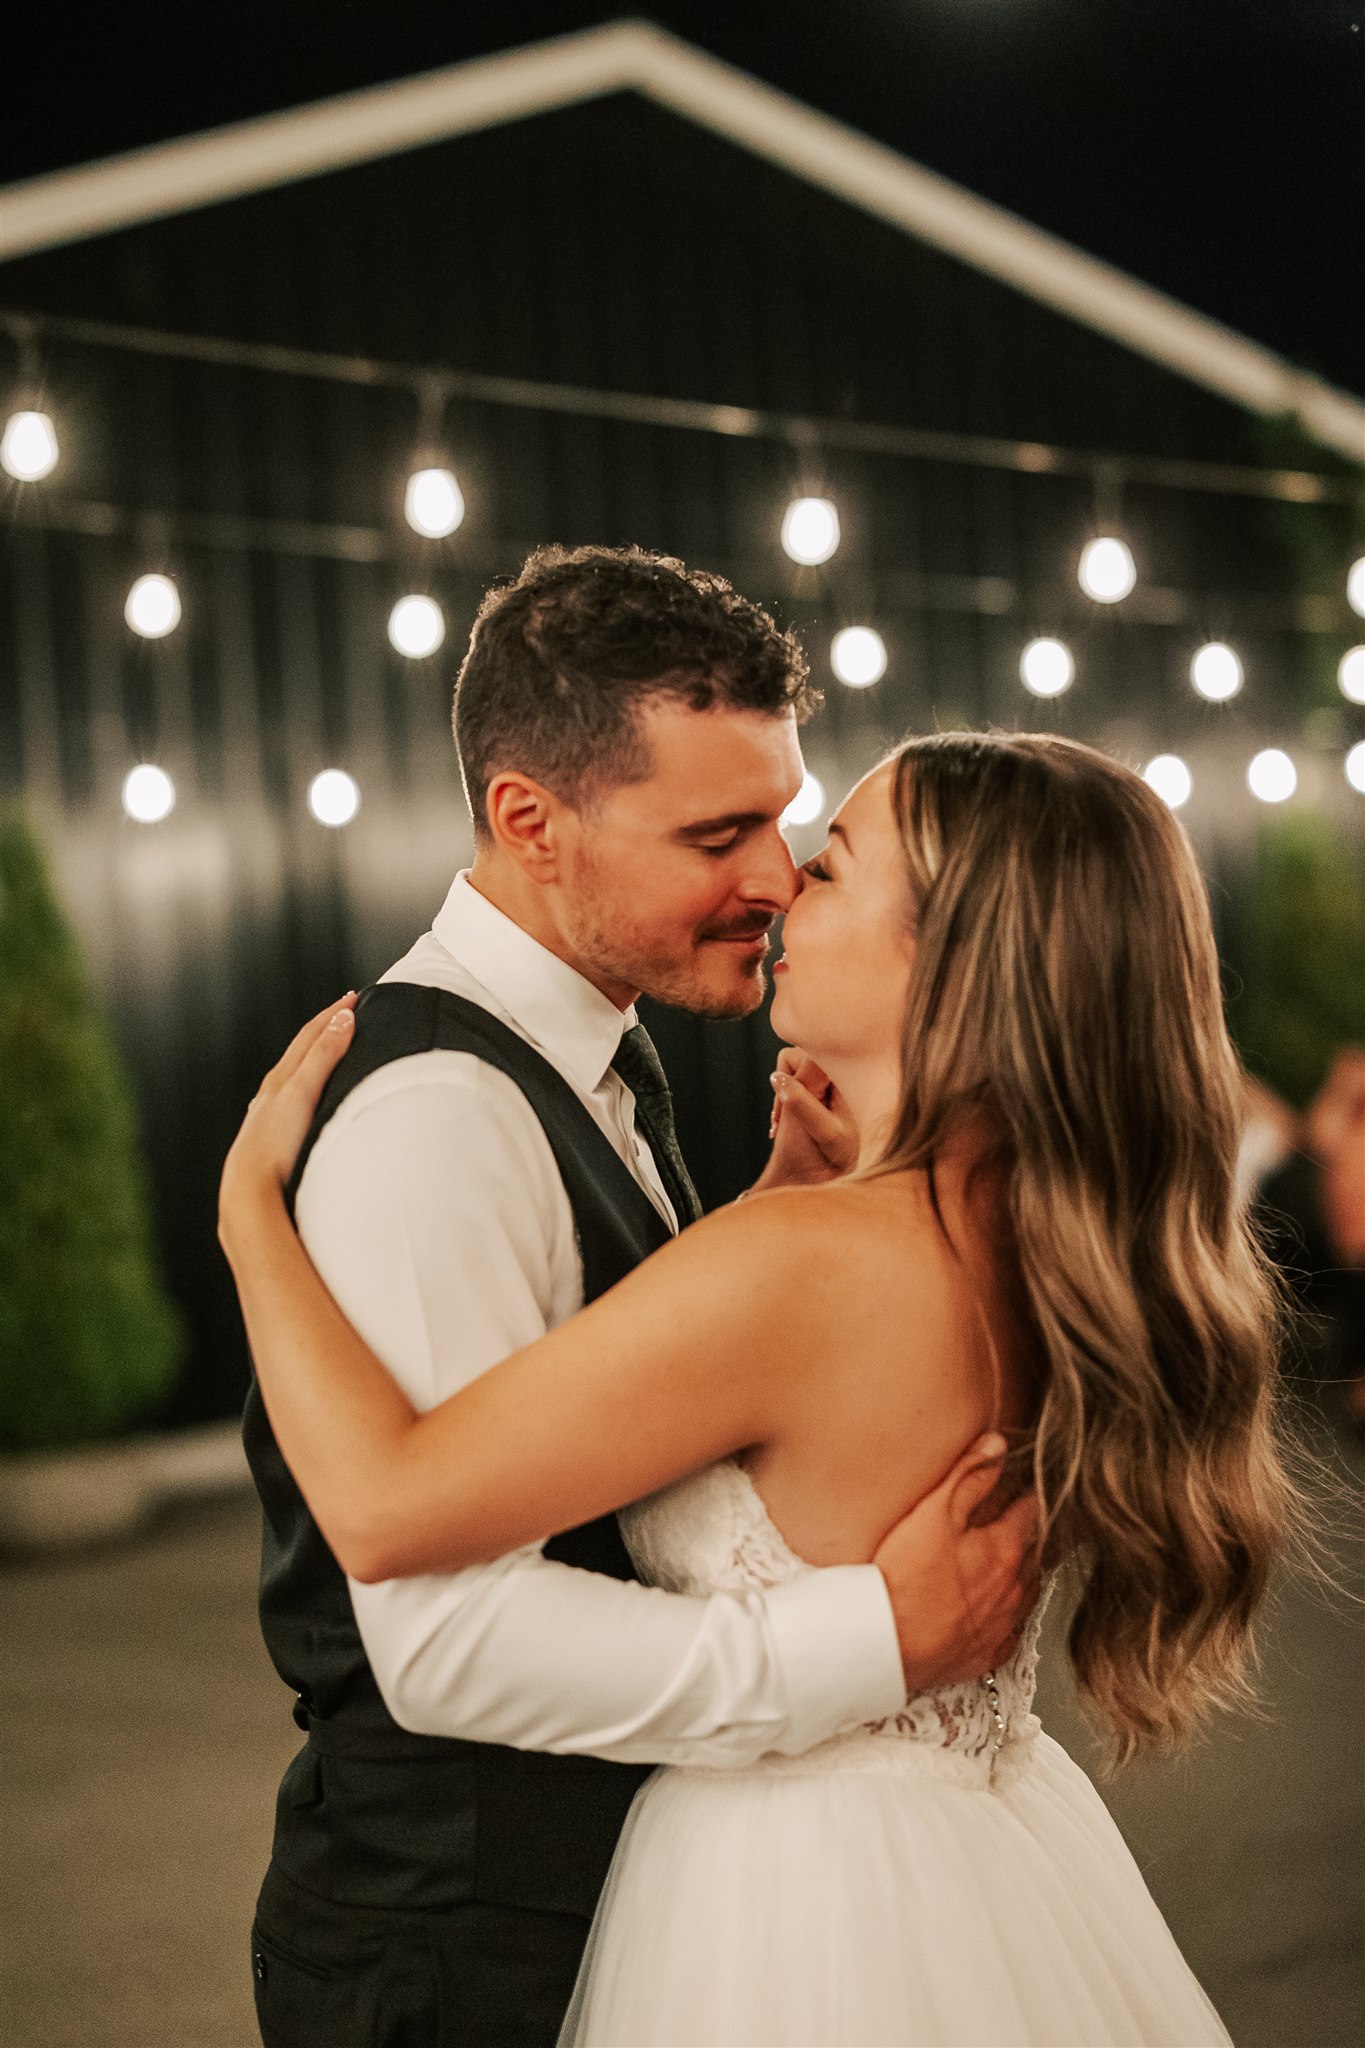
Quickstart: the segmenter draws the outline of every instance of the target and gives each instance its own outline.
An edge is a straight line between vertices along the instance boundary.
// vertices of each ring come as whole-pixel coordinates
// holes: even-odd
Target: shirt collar
[[[555,955],[477,891],[464,871],[458,873],[432,926],[436,939],[487,989],[526,1036],[583,1094],[595,1092],[613,1062],[625,1031],[637,1022],[634,1007],[624,1013],[572,966]]]

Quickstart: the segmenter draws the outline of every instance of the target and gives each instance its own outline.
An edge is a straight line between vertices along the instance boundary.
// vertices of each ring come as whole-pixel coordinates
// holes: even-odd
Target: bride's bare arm
[[[224,1169],[219,1234],[236,1279],[261,1390],[282,1451],[335,1555],[352,1578],[371,1580],[455,1569],[502,1555],[636,1499],[728,1452],[774,1439],[800,1379],[804,1346],[791,1335],[810,1319],[793,1314],[793,1285],[813,1307],[823,1284],[819,1233],[802,1231],[801,1255],[793,1259],[787,1206],[821,1201],[816,1194],[773,1195],[695,1226],[573,1319],[497,1366],[433,1410],[419,1415],[325,1290],[290,1222],[281,1190],[323,1080],[349,1041],[347,1029],[328,1032],[317,1018],[267,1079]],[[785,1332],[779,1353],[769,1334],[779,1307]]]

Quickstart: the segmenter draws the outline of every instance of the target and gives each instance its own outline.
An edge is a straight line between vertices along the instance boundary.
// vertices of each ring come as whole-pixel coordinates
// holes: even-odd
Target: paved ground
[[[259,1645],[252,1606],[258,1518],[245,1499],[183,1515],[123,1552],[0,1570],[0,1728],[7,1813],[0,1869],[0,2037],[8,2048],[256,2048],[245,1949],[250,1908],[267,1849],[273,1787],[295,1739],[286,1699]],[[1361,1945],[1365,1802],[1360,1701],[1365,1692],[1360,1615],[1288,1592],[1271,1629],[1266,1672],[1274,1718],[1228,1725],[1188,1761],[1136,1771],[1106,1793],[1186,1953],[1222,2010],[1240,2048],[1341,2048],[1360,2043],[1365,1990]],[[1051,1678],[1040,1703],[1047,1725],[1085,1762],[1094,1758],[1063,1682]],[[1358,1516],[1351,1568],[1365,1566]]]

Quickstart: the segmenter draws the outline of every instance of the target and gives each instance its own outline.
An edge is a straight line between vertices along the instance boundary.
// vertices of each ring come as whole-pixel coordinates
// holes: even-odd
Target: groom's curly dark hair
[[[501,770],[519,769],[580,811],[611,787],[646,780],[653,769],[636,715],[644,702],[666,696],[701,712],[722,707],[779,715],[791,710],[803,722],[822,702],[797,639],[715,573],[691,569],[676,559],[639,548],[543,546],[530,554],[515,582],[492,589],[482,601],[455,689],[453,725],[476,837],[487,839],[487,785]]]

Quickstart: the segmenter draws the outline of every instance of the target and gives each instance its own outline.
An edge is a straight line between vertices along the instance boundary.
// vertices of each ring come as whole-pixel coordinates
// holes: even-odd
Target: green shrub
[[[1344,1044],[1365,1044],[1365,867],[1358,846],[1325,818],[1306,812],[1265,822],[1259,833],[1253,857],[1225,893],[1225,956],[1231,971],[1229,1022],[1247,1066],[1294,1106],[1304,1108],[1321,1086],[1334,1053]]]
[[[0,1450],[37,1450],[105,1436],[148,1409],[175,1376],[183,1345],[181,1324],[156,1275],[151,1254],[147,1194],[129,1083],[83,969],[78,943],[59,906],[39,842],[21,812],[5,807],[0,810]]]

